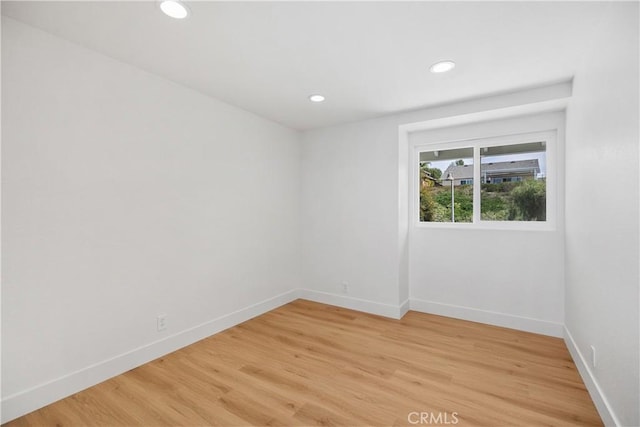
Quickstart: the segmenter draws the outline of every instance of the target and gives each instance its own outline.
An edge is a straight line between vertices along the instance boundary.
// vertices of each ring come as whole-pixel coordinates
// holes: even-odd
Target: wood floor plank
[[[302,300],[298,300],[8,423],[7,426],[237,426],[407,426],[411,425],[510,426],[552,425],[557,426],[596,426],[602,423],[563,341],[559,339],[492,326],[409,311],[401,321]]]

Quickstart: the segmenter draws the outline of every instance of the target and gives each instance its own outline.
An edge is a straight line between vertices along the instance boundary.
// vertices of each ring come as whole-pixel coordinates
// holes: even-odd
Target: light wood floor
[[[378,426],[454,424],[496,426],[603,425],[562,340],[548,337],[410,311],[398,321],[302,300],[298,300],[13,421],[9,426],[87,426],[94,425],[205,426],[270,425],[309,426],[313,425]]]

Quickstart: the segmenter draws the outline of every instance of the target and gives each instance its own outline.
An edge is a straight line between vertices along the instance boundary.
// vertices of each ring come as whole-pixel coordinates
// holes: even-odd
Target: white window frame
[[[556,230],[558,185],[557,174],[557,130],[552,130],[468,139],[462,140],[417,144],[413,147],[411,183],[413,226],[419,228],[446,228],[469,229],[529,230]],[[546,221],[490,221],[481,219],[481,185],[476,184],[481,182],[481,147],[487,147],[517,145],[532,142],[540,142],[545,141],[546,171]],[[461,148],[473,148],[473,162],[474,166],[473,185],[473,221],[468,223],[434,222],[420,222],[420,193],[419,189],[420,169],[419,164],[421,152],[432,151],[442,151]]]

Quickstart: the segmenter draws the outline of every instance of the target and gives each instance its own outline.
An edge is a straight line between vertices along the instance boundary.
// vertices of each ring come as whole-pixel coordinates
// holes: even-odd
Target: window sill
[[[511,221],[507,222],[489,221],[483,221],[478,223],[458,223],[436,222],[418,222],[413,224],[413,228],[418,229],[439,229],[472,230],[512,231],[534,231],[545,232],[556,231],[556,225],[550,222],[533,222]]]

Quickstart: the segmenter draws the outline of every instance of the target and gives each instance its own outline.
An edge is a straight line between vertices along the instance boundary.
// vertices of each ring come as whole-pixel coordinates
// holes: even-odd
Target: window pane
[[[420,196],[420,222],[473,222],[473,148],[456,149],[424,152],[420,153],[420,176],[419,180]]]
[[[546,145],[543,141],[523,144],[488,147],[480,147],[481,161],[481,219],[493,221],[546,221]]]

